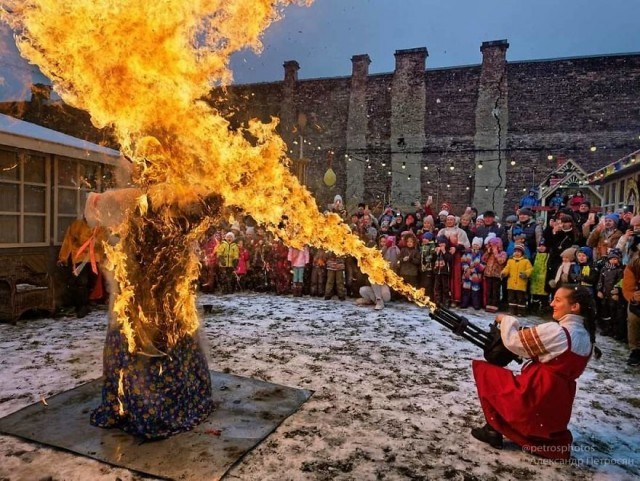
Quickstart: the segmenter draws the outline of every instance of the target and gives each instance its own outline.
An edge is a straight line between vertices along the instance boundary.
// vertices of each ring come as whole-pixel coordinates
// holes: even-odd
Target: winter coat
[[[243,247],[239,249],[239,256],[236,270],[236,274],[243,275],[247,274],[249,266],[250,254],[247,249]]]
[[[531,262],[527,259],[523,257],[519,258],[512,257],[508,261],[501,275],[508,278],[507,285],[507,289],[511,290],[526,291],[527,289],[528,279],[530,276],[533,268]],[[524,273],[524,277],[520,275]]]
[[[497,278],[501,277],[502,269],[503,271],[508,259],[507,252],[501,251],[495,254],[490,250],[485,253],[483,257],[483,261],[485,264],[484,276],[486,277]]]
[[[434,267],[434,274],[439,275],[450,275],[451,271],[451,266],[453,257],[448,251],[442,252],[436,252],[436,257]]]
[[[421,256],[420,251],[416,248],[402,247],[398,257],[398,268],[397,273],[402,277],[417,277],[419,273],[419,268],[421,260]],[[403,259],[408,258],[406,261]]]
[[[235,267],[239,258],[239,252],[238,245],[234,242],[228,242],[225,238],[219,245],[216,250],[216,254],[218,259],[218,263],[220,267]]]
[[[572,267],[569,276],[570,283],[578,283],[583,286],[589,287],[593,291],[598,281],[599,275],[598,269],[590,263],[584,264],[580,264],[576,262]]]
[[[479,250],[475,252],[473,250],[469,249],[462,254],[461,261],[462,277],[463,289],[470,289],[474,291],[478,291],[481,289],[482,281],[482,273],[485,269],[485,265],[482,261],[482,251]]]
[[[587,246],[594,248],[594,258],[597,259],[606,257],[609,250],[616,247],[620,238],[624,234],[617,229],[607,230],[603,230],[598,227],[592,231],[587,240]]]
[[[292,267],[305,267],[309,262],[309,250],[307,246],[304,246],[302,250],[297,249],[293,248],[289,248],[288,253],[288,259],[290,262]]]
[[[597,292],[602,292],[604,299],[611,299],[613,289],[622,277],[623,269],[620,264],[614,265],[607,262],[602,269],[599,276],[598,282],[596,286]]]
[[[531,295],[537,295],[544,296],[548,294],[546,281],[549,255],[545,252],[538,252],[536,255],[530,279],[530,286],[529,286]]]
[[[434,268],[435,258],[435,250],[436,246],[435,242],[431,241],[426,244],[422,244],[420,248],[420,271],[423,272],[432,273]]]
[[[327,270],[336,271],[345,271],[345,257],[341,256],[337,256],[333,252],[329,252],[327,256]]]

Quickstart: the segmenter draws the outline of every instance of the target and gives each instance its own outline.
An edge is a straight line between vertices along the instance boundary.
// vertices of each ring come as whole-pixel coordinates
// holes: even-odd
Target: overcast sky
[[[283,80],[283,61],[294,60],[300,63],[299,79],[351,75],[351,56],[368,53],[371,59],[370,73],[393,72],[395,63],[394,52],[399,49],[428,47],[427,68],[477,64],[481,62],[480,46],[483,41],[508,39],[510,46],[506,57],[510,61],[633,52],[640,52],[640,0],[343,0],[316,0],[311,7],[289,7],[284,10],[284,18],[271,26],[264,34],[264,50],[259,57],[249,51],[237,53],[231,61],[236,83],[248,83]],[[23,63],[11,49],[11,40],[6,33],[0,36],[0,94],[0,101],[25,90],[17,79],[31,76],[36,69]]]
[[[351,75],[351,56],[368,53],[371,59],[370,73],[393,72],[395,65],[394,51],[426,46],[429,53],[427,68],[475,64],[481,63],[480,45],[483,41],[507,39],[510,45],[507,55],[509,61],[630,52],[640,52],[640,0],[351,0],[316,0],[311,7],[287,7],[284,19],[273,25],[264,35],[265,51],[258,57],[247,51],[237,54],[232,63],[236,83],[283,80],[283,61],[296,60],[300,63],[299,79]]]

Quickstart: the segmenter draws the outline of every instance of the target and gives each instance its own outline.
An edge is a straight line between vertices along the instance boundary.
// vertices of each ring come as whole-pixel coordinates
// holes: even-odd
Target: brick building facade
[[[640,142],[640,53],[532,61],[507,62],[508,41],[504,40],[484,42],[480,49],[482,61],[480,65],[427,69],[428,49],[397,50],[395,72],[369,75],[370,57],[366,55],[353,55],[351,76],[299,80],[300,65],[293,60],[284,63],[284,81],[233,86],[212,92],[211,100],[236,126],[252,117],[268,121],[272,116],[280,118],[279,130],[289,147],[289,157],[303,160],[306,167],[305,182],[322,207],[340,193],[351,208],[358,202],[389,203],[404,207],[431,194],[438,205],[446,200],[457,214],[469,204],[481,210],[491,208],[501,213],[511,211],[526,188],[536,185],[561,162],[572,159],[589,173],[637,149]],[[24,105],[0,105],[0,111],[85,139],[111,146],[109,133],[92,130],[86,114],[46,102],[40,94]],[[338,181],[331,187],[322,182],[330,161]]]
[[[395,51],[396,67],[393,73],[369,74],[369,55],[353,55],[351,77],[298,80],[299,63],[291,60],[284,64],[284,81],[229,87],[226,99],[213,102],[222,109],[234,109],[233,122],[240,123],[252,116],[266,120],[273,116],[281,118],[280,131],[289,146],[291,159],[302,157],[309,160],[306,184],[323,206],[340,193],[350,207],[359,202],[390,202],[402,207],[431,194],[437,203],[448,201],[458,213],[471,203],[481,210],[492,208],[500,213],[513,210],[524,190],[536,185],[560,163],[572,158],[589,173],[637,149],[640,141],[640,54],[628,54],[517,62],[507,62],[508,43],[504,40],[483,42],[481,47],[482,63],[478,65],[433,69],[426,68],[428,53],[426,48]],[[323,183],[328,151],[336,153],[333,167],[338,181],[331,188]],[[301,113],[308,120],[303,129],[297,124]]]

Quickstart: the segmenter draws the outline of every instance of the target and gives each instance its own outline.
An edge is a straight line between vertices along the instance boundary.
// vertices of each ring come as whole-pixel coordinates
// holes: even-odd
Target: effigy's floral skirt
[[[128,353],[126,339],[117,328],[109,326],[104,350],[104,381],[101,405],[91,413],[91,425],[107,428],[119,428],[128,433],[147,439],[160,439],[189,430],[204,420],[213,410],[211,380],[205,355],[195,336],[185,336],[163,357],[154,357]]]

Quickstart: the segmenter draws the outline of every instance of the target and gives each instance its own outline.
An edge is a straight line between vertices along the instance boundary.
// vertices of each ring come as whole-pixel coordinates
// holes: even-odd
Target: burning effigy
[[[192,247],[223,208],[240,208],[293,248],[313,245],[341,255],[353,255],[372,283],[386,284],[420,305],[435,306],[422,292],[406,284],[389,266],[377,249],[367,247],[336,214],[321,214],[313,197],[290,171],[286,145],[277,133],[278,118],[265,123],[253,119],[240,128],[231,128],[228,120],[205,100],[213,85],[229,84],[232,75],[228,67],[230,54],[244,48],[261,49],[260,34],[279,17],[284,5],[311,3],[311,0],[223,0],[144,2],[131,0],[0,0],[2,18],[14,31],[19,52],[51,79],[55,90],[66,103],[89,112],[96,127],[111,127],[125,156],[132,160],[132,189],[110,192],[89,198],[86,215],[96,224],[108,225],[117,241],[106,247],[107,269],[112,273],[114,285],[108,333],[105,349],[103,403],[91,419],[100,426],[115,426],[147,438],[164,437],[192,427],[213,409],[206,360],[196,339],[199,322],[195,302],[195,282],[200,268]],[[287,214],[289,223],[279,226],[282,216]]]

